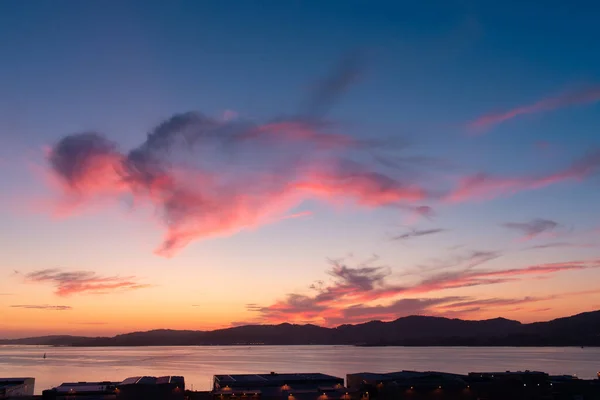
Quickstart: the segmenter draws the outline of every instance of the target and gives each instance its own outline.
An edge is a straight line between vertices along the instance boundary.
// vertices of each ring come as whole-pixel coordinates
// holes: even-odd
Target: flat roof
[[[538,371],[531,371],[528,370],[524,371],[512,371],[490,372],[470,372],[468,376],[487,376],[485,377],[494,376],[508,376],[537,375],[541,375],[548,376],[548,374],[544,372]]]
[[[136,384],[141,385],[156,385],[173,383],[180,384],[184,384],[184,377],[180,376],[163,376],[159,377],[145,376],[138,376],[136,377],[130,377],[121,382],[120,381],[120,385],[132,385]]]
[[[220,384],[249,383],[258,383],[262,382],[266,384],[271,383],[306,381],[343,380],[343,378],[333,376],[320,373],[272,373],[268,374],[254,374],[214,375],[214,378],[218,380]]]
[[[436,377],[453,378],[465,378],[467,375],[456,374],[443,372],[433,371],[410,371],[404,370],[402,371],[393,372],[387,373],[377,373],[365,372],[350,374],[347,376],[358,376],[366,380],[383,380],[390,381],[388,380],[407,379],[422,378],[436,376]]]

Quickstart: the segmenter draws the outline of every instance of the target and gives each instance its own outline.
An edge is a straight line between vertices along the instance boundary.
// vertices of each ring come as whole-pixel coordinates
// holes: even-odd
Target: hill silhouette
[[[111,337],[48,336],[30,338],[0,340],[0,344],[21,344],[67,346],[152,346],[183,345],[304,345],[317,344],[321,345],[406,346],[600,346],[600,310],[544,322],[524,324],[517,321],[500,318],[476,321],[425,316],[411,316],[399,318],[389,322],[375,321],[352,325],[348,324],[332,328],[327,328],[309,324],[301,325],[286,323],[275,325],[249,325],[209,331],[179,330],[164,329],[122,334]]]

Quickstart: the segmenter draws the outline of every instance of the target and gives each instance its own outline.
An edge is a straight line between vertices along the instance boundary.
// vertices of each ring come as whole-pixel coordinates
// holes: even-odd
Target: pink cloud
[[[468,265],[460,270],[435,274],[416,283],[390,283],[390,271],[384,267],[372,266],[375,259],[356,268],[348,267],[340,261],[332,261],[332,269],[328,272],[334,279],[329,285],[322,282],[310,287],[316,292],[311,295],[307,294],[293,293],[267,307],[249,303],[248,310],[258,313],[258,322],[291,322],[308,321],[328,325],[348,322],[363,322],[372,319],[393,319],[406,314],[425,312],[430,314],[455,312],[460,313],[474,312],[483,307],[503,307],[543,301],[556,297],[527,297],[519,299],[458,297],[454,296],[436,296],[436,293],[450,289],[486,285],[492,285],[563,272],[581,270],[600,267],[600,260],[563,262],[543,264],[502,270],[474,270]],[[369,305],[375,301],[382,302],[392,300],[389,304]],[[429,297],[417,298],[411,296],[425,294]],[[578,294],[583,293],[568,293],[563,296]]]
[[[99,134],[89,133],[66,136],[48,152],[52,178],[64,197],[60,210],[64,215],[105,199],[133,198],[135,204],[149,203],[157,209],[167,227],[164,239],[156,253],[163,256],[170,256],[193,241],[210,237],[231,235],[243,229],[250,229],[276,221],[305,215],[289,215],[289,211],[310,199],[322,200],[334,205],[348,204],[368,208],[390,205],[406,205],[428,198],[427,191],[411,180],[411,176],[387,175],[367,165],[352,160],[352,153],[365,147],[348,136],[320,131],[320,124],[294,121],[281,121],[258,126],[241,122],[221,122],[193,112],[175,116],[157,127],[142,145],[128,153],[119,152],[116,145]]]
[[[513,194],[521,191],[539,189],[557,183],[570,180],[582,180],[596,172],[600,169],[600,151],[595,150],[566,168],[550,174],[537,176],[523,177],[497,177],[481,173],[460,179],[456,188],[451,191],[444,198],[446,201],[454,203],[475,200],[489,200],[500,196]]]
[[[592,87],[551,98],[543,99],[535,103],[518,107],[504,112],[488,114],[479,117],[468,123],[468,128],[475,133],[480,133],[495,126],[512,119],[520,116],[530,114],[548,111],[575,105],[592,103],[600,101],[600,86]]]
[[[404,293],[425,293],[442,290],[476,286],[497,284],[514,281],[525,275],[537,276],[561,272],[587,269],[600,267],[600,260],[593,260],[591,261],[578,261],[559,263],[552,263],[529,266],[530,267],[508,269],[504,270],[473,270],[469,268],[457,271],[440,273],[424,280],[418,284],[405,291]]]

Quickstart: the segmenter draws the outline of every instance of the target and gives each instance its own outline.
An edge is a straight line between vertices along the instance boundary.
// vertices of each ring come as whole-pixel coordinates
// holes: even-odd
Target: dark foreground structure
[[[347,374],[345,387],[343,378],[319,373],[273,373],[268,374],[214,375],[211,391],[197,392],[185,390],[184,378],[176,376],[152,377],[145,376],[128,378],[121,382],[88,382],[64,383],[50,390],[45,390],[41,398],[51,400],[107,400],[111,399],[144,400],[348,400],[409,400],[600,400],[600,379],[585,380],[570,376],[552,376],[546,373],[533,371],[473,372],[466,375],[431,371],[401,371],[389,373],[375,373],[367,372]],[[12,388],[9,392],[5,390],[0,398],[31,399],[41,397],[33,395],[33,378],[8,379],[0,382],[0,389]]]
[[[4,399],[22,397],[28,397],[33,396],[34,392],[35,378],[0,378],[0,399]]]
[[[52,389],[43,391],[42,398],[46,400],[110,400],[114,399],[127,400],[184,400],[185,385],[184,378],[179,376],[169,376],[157,377],[144,376],[142,377],[134,377],[128,378],[121,382],[112,382],[108,381],[98,382],[90,382],[64,383]]]
[[[600,400],[600,380],[584,380],[569,376],[551,376],[545,373],[530,371],[482,373],[474,372],[467,375],[461,375],[430,371],[426,372],[406,371],[385,374],[367,373],[347,374],[347,385],[353,399],[361,399],[400,400],[404,399],[423,400],[445,399],[450,400],[582,400]]]
[[[323,399],[350,399],[349,393],[344,386],[344,379],[320,373],[278,373],[272,372],[268,374],[220,375],[213,376],[213,382],[212,399],[268,399],[311,400],[316,398]]]
[[[477,394],[472,390],[467,376],[438,372],[400,371],[386,374],[368,373],[347,374],[347,383],[354,399],[430,399],[478,399]]]

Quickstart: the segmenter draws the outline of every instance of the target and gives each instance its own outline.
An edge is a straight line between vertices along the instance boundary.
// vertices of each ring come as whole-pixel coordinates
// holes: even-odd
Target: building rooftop
[[[571,375],[551,375],[550,378],[553,381],[573,381],[577,380],[578,382],[579,378],[577,376]]]
[[[525,371],[515,371],[493,372],[472,372],[468,374],[469,378],[473,379],[480,378],[489,379],[496,378],[513,380],[517,379],[532,380],[544,380],[549,378],[549,375],[547,373],[538,371],[531,371],[527,370]]]
[[[116,386],[118,382],[103,381],[101,382],[71,382],[63,383],[55,388],[57,393],[69,393],[73,392],[80,393],[95,393],[102,392],[113,391]]]
[[[34,378],[28,377],[26,378],[0,378],[0,389],[7,388],[18,385],[29,384],[34,382]]]
[[[184,381],[184,378],[180,376],[164,376],[160,377],[144,376],[137,376],[135,377],[130,377],[119,383],[120,386],[125,385],[151,385],[174,384],[178,384],[183,385]]]
[[[156,384],[157,379],[156,377],[146,376],[138,376],[136,377],[130,377],[121,382],[120,385],[131,385],[136,384],[141,385],[148,384],[152,385]]]
[[[331,380],[341,380],[342,378],[337,377],[320,373],[272,373],[268,374],[249,374],[227,375],[215,375],[214,377],[221,385],[255,383],[264,383],[265,385],[298,382],[308,382],[313,381],[315,382]]]
[[[478,376],[476,375],[483,376],[519,376],[526,375],[524,376],[543,375],[548,376],[548,374],[544,372],[538,371],[531,371],[527,370],[525,371],[513,371],[491,372],[469,372],[469,376]]]
[[[424,378],[429,377],[433,377],[449,379],[462,379],[467,377],[464,375],[449,373],[434,371],[411,371],[403,370],[403,371],[384,373],[360,372],[362,373],[349,374],[349,376],[360,376],[363,380],[378,381],[384,381],[403,380]]]
[[[297,398],[306,394],[311,396],[317,393],[325,393],[332,394],[331,399],[339,398],[339,393],[345,393],[344,382],[343,378],[333,376],[320,373],[273,373],[267,374],[215,375],[213,381],[213,389],[212,393],[216,395],[240,396],[256,396],[260,395],[264,398],[277,398],[282,397],[287,399],[290,396]]]
[[[403,387],[410,388],[426,388],[457,387],[461,388],[468,387],[467,376],[455,374],[433,371],[426,371],[422,372],[414,371],[400,371],[388,373],[372,373],[366,372],[347,375],[347,386],[352,390],[365,390],[370,386],[375,386],[380,390],[384,388],[399,388]]]
[[[183,388],[185,387],[185,381],[183,376],[161,376],[157,377],[151,376],[134,376],[129,378],[128,378],[118,384],[118,388],[122,388],[126,386],[150,386],[173,385]]]

